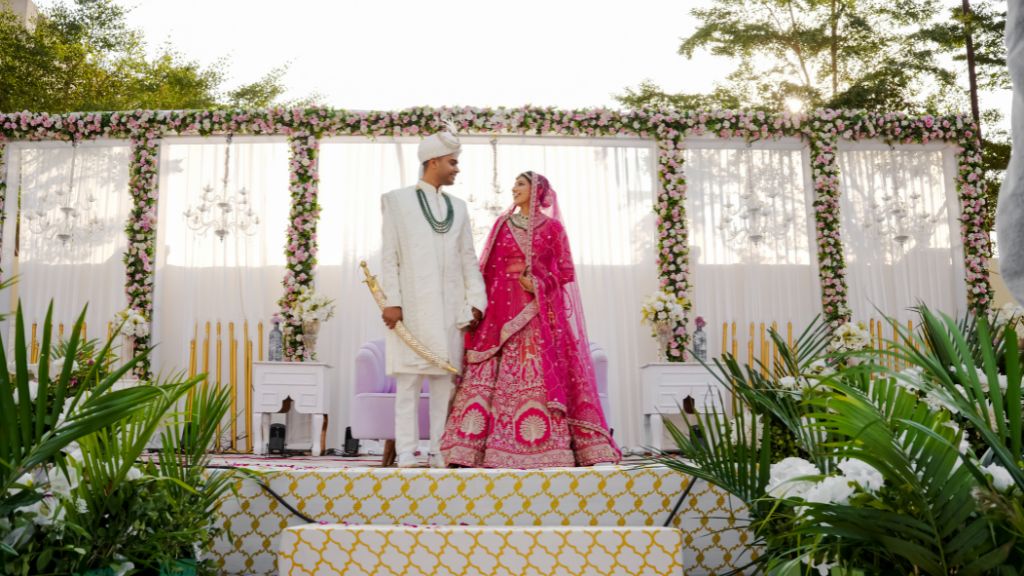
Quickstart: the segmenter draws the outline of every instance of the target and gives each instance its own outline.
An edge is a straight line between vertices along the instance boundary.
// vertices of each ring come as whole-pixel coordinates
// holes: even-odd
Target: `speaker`
[[[360,443],[358,439],[353,438],[351,431],[351,427],[346,427],[344,446],[342,456],[347,457],[356,457],[359,453]]]
[[[268,452],[272,454],[275,453],[284,455],[285,449],[285,438],[286,428],[285,424],[275,423],[270,425],[268,445]]]

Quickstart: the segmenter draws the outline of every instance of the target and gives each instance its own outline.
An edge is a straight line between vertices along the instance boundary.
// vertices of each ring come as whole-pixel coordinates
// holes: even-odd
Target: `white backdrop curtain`
[[[132,207],[128,186],[129,146],[123,142],[101,140],[80,143],[75,153],[70,143],[12,143],[8,145],[8,195],[4,245],[4,278],[17,274],[21,277],[12,294],[20,297],[27,327],[36,322],[41,324],[52,298],[55,336],[59,324],[65,324],[66,335],[85,305],[90,305],[86,317],[87,336],[105,341],[108,325],[127,304],[123,256],[126,246],[124,226]],[[97,223],[92,232],[86,234],[80,223],[73,227],[73,237],[65,243],[53,236],[57,221],[63,218],[59,205],[83,209],[79,222],[93,220]],[[44,230],[35,230],[29,224],[28,215],[41,213],[50,221]],[[18,216],[18,194],[22,197],[20,226]],[[5,326],[4,334],[8,347],[12,344]]]
[[[502,209],[511,204],[511,187],[517,173],[531,169],[547,175],[558,194],[574,255],[591,340],[603,345],[609,356],[610,421],[619,442],[628,447],[640,444],[640,397],[638,366],[655,358],[654,344],[640,325],[639,307],[644,296],[657,288],[653,205],[656,188],[653,145],[643,141],[606,139],[500,138],[493,143],[486,138],[464,137],[457,184],[448,191],[470,203],[479,244],[493,223],[495,214],[487,208]],[[417,182],[416,138],[367,143],[364,139],[337,138],[322,142],[320,161],[322,215],[318,234],[320,245],[317,290],[337,299],[338,316],[322,327],[318,344],[319,356],[333,366],[332,415],[328,446],[339,446],[348,417],[355,355],[361,343],[384,336],[380,313],[362,282],[359,260],[367,259],[372,271],[379,271],[381,193]]]
[[[917,316],[907,309],[922,302],[949,315],[966,311],[966,291],[962,245],[959,233],[959,205],[955,188],[955,157],[951,148],[944,145],[889,146],[880,142],[844,143],[839,151],[841,231],[847,267],[848,301],[855,320],[881,319],[882,314],[898,318],[903,324]],[[899,227],[893,225],[892,210],[901,208],[899,201],[908,212]],[[908,237],[902,244],[896,239],[901,225]]]
[[[709,359],[722,353],[722,323],[730,323],[737,324],[740,358],[745,359],[750,324],[777,322],[784,336],[786,323],[792,322],[795,337],[821,310],[820,285],[818,277],[808,151],[799,140],[790,139],[754,144],[747,149],[742,143],[696,138],[688,141],[684,169],[687,181],[687,219],[693,292],[691,321],[699,315],[707,322]],[[726,215],[746,205],[742,195],[751,194],[774,206],[775,214],[769,225],[770,234],[756,244],[742,231],[733,236],[721,226]],[[738,214],[733,221],[741,223],[745,220]]]
[[[220,321],[223,341],[220,381],[227,387],[229,380],[229,323],[234,323],[235,339],[239,341],[238,428],[240,437],[244,429],[243,381],[244,329],[247,322],[255,353],[258,349],[257,324],[262,321],[269,331],[269,319],[277,310],[276,302],[283,292],[281,283],[284,273],[285,258],[283,250],[290,204],[287,143],[284,138],[262,137],[235,137],[231,146],[228,190],[231,194],[244,187],[260,222],[252,236],[233,230],[221,241],[210,231],[204,235],[187,227],[183,213],[190,207],[198,205],[205,186],[210,185],[220,193],[224,176],[225,138],[169,138],[162,142],[159,164],[159,198],[154,325],[155,344],[154,372],[167,374],[185,370],[189,367],[189,343],[198,330],[198,369],[202,372],[202,348],[205,337],[205,322],[211,322],[209,373],[211,382],[217,382],[215,358],[216,324]],[[289,432],[302,430],[302,426],[289,426]]]

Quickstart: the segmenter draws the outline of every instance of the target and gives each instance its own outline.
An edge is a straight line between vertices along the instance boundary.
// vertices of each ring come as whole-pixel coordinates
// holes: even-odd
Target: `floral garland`
[[[990,237],[984,227],[990,208],[986,203],[981,154],[981,145],[976,124],[969,115],[937,116],[927,115],[918,117],[900,113],[877,114],[842,110],[824,110],[815,113],[807,136],[813,147],[817,143],[841,138],[849,140],[881,139],[890,144],[926,144],[934,141],[954,143],[959,147],[957,158],[958,167],[957,190],[961,204],[960,229],[964,250],[968,305],[975,313],[984,314],[992,303],[992,292],[987,267],[991,252]],[[828,181],[827,194],[838,200],[838,167],[825,171],[826,164],[836,164],[834,152],[819,165],[815,174],[835,174],[835,178]],[[849,313],[845,303],[845,280],[839,277],[842,282],[842,300],[834,302],[838,314],[829,320],[848,319]],[[837,273],[844,267],[840,261],[833,273]],[[819,227],[822,221],[819,211]],[[837,231],[835,239],[839,247]],[[824,192],[818,189],[819,197]]]
[[[667,358],[671,361],[682,361],[686,359],[686,350],[689,340],[687,329],[687,312],[691,307],[689,275],[689,250],[685,211],[685,199],[686,185],[683,170],[684,156],[683,141],[673,129],[670,134],[658,140],[658,163],[661,188],[656,204],[658,239],[658,260],[661,288],[683,303],[682,317],[673,331],[675,337],[668,342]]]
[[[6,163],[6,145],[3,141],[2,136],[0,136],[0,253],[2,253],[3,241],[3,237],[2,233],[6,219],[6,213],[4,209],[6,200],[7,184],[6,180],[7,176]],[[2,279],[2,266],[0,266],[0,279]]]
[[[290,192],[292,200],[285,252],[287,260],[284,282],[284,294],[278,302],[283,320],[284,355],[286,359],[310,360],[314,352],[305,348],[303,341],[303,320],[296,312],[297,298],[304,288],[312,288],[318,246],[316,232],[320,211],[320,206],[317,198],[319,179],[318,173],[319,139],[310,133],[298,132],[289,137],[290,157]]]
[[[683,171],[683,148],[686,136],[706,134],[749,141],[787,137],[803,137],[811,148],[822,301],[826,319],[838,325],[849,318],[838,209],[839,176],[836,149],[839,139],[857,140],[877,137],[891,143],[953,142],[959,146],[957,186],[961,203],[961,225],[970,307],[983,312],[992,300],[986,266],[990,254],[989,237],[983,228],[988,209],[984,199],[977,130],[968,116],[919,117],[851,111],[818,110],[807,115],[767,114],[763,112],[638,110],[622,112],[603,108],[567,110],[526,106],[517,108],[419,107],[396,111],[359,112],[324,108],[247,110],[143,111],[57,115],[27,112],[0,114],[0,144],[6,139],[30,140],[128,138],[133,140],[132,192],[137,204],[127,229],[134,251],[128,255],[130,305],[150,319],[152,275],[156,140],[166,134],[282,134],[290,136],[292,165],[290,189],[293,202],[287,244],[288,267],[284,281],[285,294],[280,301],[291,358],[307,358],[301,343],[301,330],[289,313],[298,289],[312,284],[316,258],[317,184],[317,149],[319,136],[353,135],[371,138],[430,134],[443,128],[442,117],[451,118],[463,133],[600,137],[630,136],[657,140],[660,193],[654,208],[658,216],[660,285],[680,298],[691,301],[685,206],[686,183]],[[671,360],[683,360],[688,339],[685,320],[677,328],[668,354]],[[7,190],[0,179],[0,206]],[[141,270],[143,282],[133,289]]]
[[[814,199],[813,203],[817,244],[818,271],[822,295],[823,315],[834,328],[849,322],[851,315],[847,302],[847,286],[845,278],[845,257],[840,233],[839,168],[836,156],[837,138],[824,136],[810,139],[810,151]]]
[[[134,311],[148,323],[152,323],[155,254],[156,239],[159,143],[153,130],[147,130],[139,133],[131,139],[131,159],[129,171],[129,190],[133,201],[131,214],[125,228],[127,246],[124,256],[126,275],[126,293],[128,301],[128,309]],[[151,363],[148,355],[136,364],[134,371],[137,377],[144,380],[151,379]],[[150,345],[151,337],[149,331],[144,335],[130,336],[134,350],[144,349]]]

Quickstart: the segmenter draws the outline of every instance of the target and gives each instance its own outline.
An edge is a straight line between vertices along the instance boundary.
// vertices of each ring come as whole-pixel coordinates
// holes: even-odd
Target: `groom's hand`
[[[394,329],[397,322],[403,320],[402,308],[400,307],[393,306],[384,308],[382,316],[384,322],[389,329]]]
[[[467,328],[471,331],[476,329],[479,325],[483,318],[483,314],[478,308],[472,308],[473,320],[471,320]]]

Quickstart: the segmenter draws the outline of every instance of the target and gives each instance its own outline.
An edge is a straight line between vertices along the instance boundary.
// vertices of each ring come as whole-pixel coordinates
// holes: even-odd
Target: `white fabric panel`
[[[468,201],[477,232],[477,254],[495,218],[487,203],[504,208],[511,204],[511,187],[517,174],[530,168],[547,176],[557,192],[572,247],[591,339],[605,348],[609,356],[609,391],[613,413],[608,415],[618,441],[627,446],[640,444],[638,366],[655,358],[654,344],[640,325],[639,307],[644,296],[658,287],[654,247],[655,152],[652,145],[640,141],[500,138],[497,147],[497,195],[494,190],[494,152],[487,138],[464,137],[459,176],[449,192]],[[380,313],[362,282],[359,260],[367,260],[373,272],[379,271],[380,229],[379,195],[389,190],[415,183],[417,176],[416,139],[367,143],[362,139],[338,139],[323,142],[320,160],[322,217],[319,229],[320,246],[318,290],[338,299],[338,317],[321,328],[320,358],[335,367],[338,385],[333,391],[329,446],[340,445],[348,415],[354,356],[362,343],[384,335]]]
[[[999,263],[999,272],[1018,304],[1024,302],[1024,158],[1018,153],[1011,156],[999,194],[996,218],[996,228],[1002,248]],[[1018,2],[1008,2],[1005,38],[1007,54],[1007,65],[1013,85],[1013,94],[1011,112],[1011,132],[1014,150],[1024,150],[1024,7]]]
[[[248,321],[249,337],[254,343],[254,356],[259,352],[257,324],[262,321],[265,327],[264,340],[270,329],[270,318],[277,310],[277,301],[283,293],[281,282],[284,275],[284,247],[290,203],[288,188],[288,146],[283,138],[235,138],[232,145],[229,174],[229,192],[244,187],[261,222],[252,237],[233,231],[222,241],[210,232],[204,236],[186,226],[184,211],[198,204],[204,186],[212,185],[219,193],[224,172],[225,142],[223,138],[185,138],[165,140],[161,146],[154,330],[155,342],[154,372],[158,374],[187,370],[189,363],[189,344],[198,323],[198,370],[202,371],[202,348],[205,337],[205,322],[211,322],[209,373],[211,382],[216,382],[216,325],[221,321],[223,361],[219,379],[226,387],[229,382],[229,323],[234,322],[235,338],[238,342],[239,413],[244,411],[243,396],[244,323]],[[289,432],[304,430],[308,440],[307,426],[289,426]],[[243,420],[239,414],[239,437],[243,430]],[[229,441],[225,428],[224,444]]]
[[[796,335],[821,311],[820,285],[817,270],[816,242],[810,181],[808,152],[798,140],[758,143],[748,148],[738,142],[692,139],[686,151],[687,209],[693,301],[691,320],[701,315],[707,323],[709,359],[722,354],[722,323],[736,323],[742,359],[750,323],[777,323],[784,335],[785,324],[791,321]],[[721,227],[728,206],[742,206],[741,194],[752,192],[763,201],[774,203],[773,233],[758,244],[742,233],[733,238]],[[776,191],[774,200],[768,199],[767,192]]]
[[[70,143],[9,143],[8,214],[5,249],[6,262],[18,261],[14,266],[5,265],[5,277],[12,273],[21,276],[14,292],[21,298],[27,330],[35,322],[42,323],[51,299],[54,307],[55,338],[58,324],[64,324],[67,332],[85,305],[90,305],[86,318],[87,336],[105,341],[108,323],[112,322],[116,313],[126,307],[124,253],[126,246],[124,227],[131,209],[128,181],[129,147],[125,142],[98,141],[80,143],[75,154]],[[66,195],[69,189],[71,199],[66,205],[82,208],[88,204],[84,199],[90,195],[95,198],[89,219],[96,218],[100,227],[90,235],[82,235],[77,227],[74,237],[65,244],[53,236],[56,225],[41,231],[32,230],[26,217],[29,211],[43,210],[53,219],[61,218],[57,194]],[[18,190],[22,196],[21,221],[18,227]],[[20,238],[8,233],[16,230]]]
[[[959,206],[954,185],[955,161],[951,148],[930,146],[901,146],[894,149],[873,142],[858,145],[844,145],[839,152],[841,231],[847,267],[848,302],[855,320],[881,319],[882,315],[894,317],[903,323],[917,317],[909,308],[923,302],[934,309],[953,315],[961,314],[967,309],[962,246],[959,231]],[[876,212],[895,206],[896,198],[903,203],[910,215],[904,219],[908,238],[901,246],[892,230],[879,225]]]

